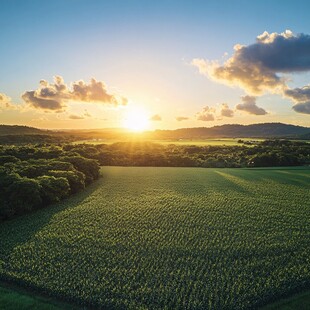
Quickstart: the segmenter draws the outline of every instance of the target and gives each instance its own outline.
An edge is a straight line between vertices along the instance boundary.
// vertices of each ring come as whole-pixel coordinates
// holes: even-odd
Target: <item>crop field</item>
[[[160,168],[106,167],[101,170],[102,177],[84,191],[57,205],[2,223],[0,227],[0,279],[79,305],[118,309],[253,309],[310,288],[310,168],[238,169]]]
[[[157,140],[153,139],[151,140],[143,139],[144,142],[148,142],[161,144],[166,145],[173,144],[178,145],[182,145],[211,146],[229,146],[244,145],[238,142],[239,138],[233,139],[235,138],[225,138],[213,139],[209,139],[173,139]],[[72,143],[74,144],[81,144],[85,143],[86,144],[111,144],[121,142],[125,142],[140,141],[139,137],[132,139],[119,140],[115,139],[97,139],[79,140]],[[249,138],[242,138],[243,141],[248,142],[260,142],[266,140],[257,138],[253,139]]]
[[[150,142],[152,142],[167,145],[165,144],[186,145],[207,146],[222,146],[227,145],[225,146],[230,146],[243,145],[239,143],[238,142],[239,139],[227,138],[221,138],[219,139],[188,139],[168,140],[154,140]],[[263,141],[263,139],[242,139],[240,140],[247,141]]]

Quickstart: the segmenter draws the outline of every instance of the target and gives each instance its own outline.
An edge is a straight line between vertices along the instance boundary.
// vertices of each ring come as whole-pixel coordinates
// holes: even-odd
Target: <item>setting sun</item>
[[[147,129],[149,125],[149,118],[147,114],[144,110],[140,109],[134,109],[129,111],[128,111],[124,119],[124,127],[128,129],[129,130],[138,132],[139,131],[143,131]]]
[[[252,0],[199,0],[195,1],[177,0],[140,1],[68,0],[0,0],[0,35],[3,46],[0,51],[0,291],[0,309],[56,309],[202,309],[211,310],[234,309],[310,309],[310,224],[310,1]]]

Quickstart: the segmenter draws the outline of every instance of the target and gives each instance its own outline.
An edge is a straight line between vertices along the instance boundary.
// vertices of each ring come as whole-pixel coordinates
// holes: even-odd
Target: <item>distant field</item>
[[[203,139],[199,140],[191,139],[168,140],[154,140],[151,142],[165,144],[187,145],[192,145],[203,146],[212,145],[217,146],[224,145],[229,146],[242,145],[241,143],[237,143],[239,139],[227,139],[224,138],[220,139]],[[244,141],[262,141],[265,139],[241,139]]]
[[[202,309],[251,309],[308,288],[310,283],[310,168],[235,169],[156,168],[104,167],[102,171],[102,178],[83,192],[58,205],[0,224],[0,277],[78,304],[100,307],[139,309],[172,309],[179,308]]]
[[[170,144],[183,145],[190,145],[205,146],[210,145],[219,146],[224,145],[229,146],[242,145],[241,143],[237,143],[239,139],[222,138],[220,139],[184,139],[172,140],[168,139],[166,140],[144,140],[143,138],[143,141],[157,143],[166,145]],[[79,144],[83,143],[90,144],[112,144],[118,142],[129,142],[133,140],[123,140],[123,141],[111,139],[90,139],[88,140],[83,140],[75,141],[74,144]],[[243,141],[262,141],[266,139],[256,139],[244,138]]]
[[[234,138],[236,139],[231,138],[209,139],[179,139],[175,140],[171,139],[163,140],[148,140],[142,138],[141,141],[146,142],[158,143],[165,145],[173,144],[178,145],[185,145],[208,146],[234,146],[239,145],[251,146],[251,144],[243,143],[238,143],[238,140],[241,140],[245,142],[252,142],[254,143],[263,141],[267,139],[253,138]],[[79,140],[72,143],[75,144],[111,144],[119,142],[123,142],[140,141],[139,139],[129,139],[125,140],[109,139],[89,139],[85,140]],[[310,143],[310,141],[306,140],[292,140],[298,142],[304,142]]]

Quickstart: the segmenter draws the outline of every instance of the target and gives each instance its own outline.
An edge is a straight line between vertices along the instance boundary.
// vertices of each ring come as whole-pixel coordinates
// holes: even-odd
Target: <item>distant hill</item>
[[[306,127],[291,125],[280,123],[261,123],[263,124],[241,125],[228,125],[216,126],[208,128],[204,127],[192,128],[185,128],[173,130],[157,130],[151,135],[155,138],[160,139],[174,139],[213,138],[303,138],[307,139],[310,135],[310,128]]]
[[[0,125],[0,136],[7,135],[25,135],[50,134],[51,132],[47,130],[41,130],[33,127],[14,125]]]
[[[261,123],[263,124],[241,125],[226,125],[216,126],[208,128],[204,127],[192,128],[184,128],[173,130],[158,130],[145,132],[139,137],[149,139],[170,139],[174,140],[181,139],[196,139],[219,138],[286,138],[310,140],[310,128],[306,127],[291,125],[280,123]],[[7,125],[0,125],[0,135],[2,140],[22,141],[24,137],[28,136],[28,140],[34,140],[36,135],[40,142],[47,136],[55,138],[56,136],[67,140],[100,139],[109,139],[120,140],[127,139],[137,134],[131,133],[123,129],[112,128],[108,129],[70,130],[55,131],[49,130],[44,130],[32,127],[15,125],[11,126]],[[12,139],[14,135],[16,138]]]
[[[34,128],[34,127],[14,125],[0,125],[0,145],[9,144],[47,143],[53,143],[70,142],[78,140],[81,140],[82,137],[75,133],[59,131],[55,131],[51,130]]]

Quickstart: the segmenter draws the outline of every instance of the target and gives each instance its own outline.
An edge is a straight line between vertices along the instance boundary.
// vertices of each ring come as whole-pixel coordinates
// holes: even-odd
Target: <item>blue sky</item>
[[[120,127],[129,109],[142,109],[150,116],[159,114],[162,121],[150,122],[150,128],[168,128],[206,126],[227,123],[252,123],[277,121],[310,126],[309,113],[297,113],[292,109],[293,101],[278,94],[266,93],[256,97],[256,104],[268,113],[257,115],[234,110],[237,105],[243,102],[241,97],[248,95],[244,89],[223,84],[199,73],[196,67],[191,64],[194,58],[224,61],[234,54],[233,45],[238,44],[249,45],[255,43],[256,37],[265,31],[281,33],[289,29],[295,34],[310,34],[310,22],[308,15],[310,4],[306,1],[118,1],[85,1],[80,0],[46,1],[27,1],[1,0],[0,5],[0,36],[1,40],[0,61],[1,74],[0,83],[0,92],[11,98],[11,103],[16,106],[23,106],[22,109],[2,109],[0,113],[0,123],[15,123],[54,128]],[[49,111],[36,107],[27,106],[21,96],[24,92],[38,90],[40,80],[46,80],[51,84],[55,75],[61,76],[67,85],[79,80],[89,83],[91,78],[105,82],[108,93],[115,93],[128,99],[128,105],[119,107],[90,101],[72,103],[68,101],[62,111]],[[290,75],[288,85],[292,87],[301,87],[310,83],[310,76],[307,70],[301,73]],[[223,102],[234,112],[234,117],[221,118],[218,114]],[[207,106],[215,118],[210,121],[199,120],[197,116]],[[188,117],[188,121],[177,121],[175,117]],[[85,109],[92,117],[83,117]],[[80,115],[79,120],[69,115]]]

